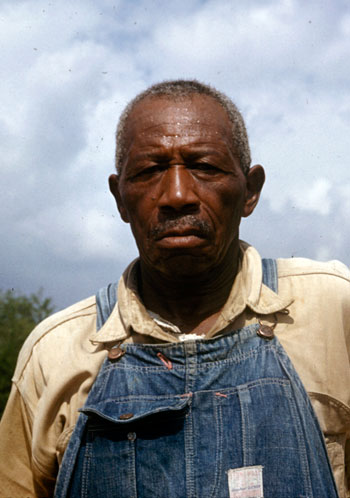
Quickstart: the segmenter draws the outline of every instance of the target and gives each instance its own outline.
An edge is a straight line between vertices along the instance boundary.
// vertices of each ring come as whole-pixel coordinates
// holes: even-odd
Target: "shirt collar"
[[[241,254],[240,266],[228,299],[212,329],[208,332],[207,337],[211,337],[231,323],[248,307],[259,315],[268,315],[285,309],[293,302],[288,297],[274,292],[262,283],[262,267],[260,255],[254,248],[241,240],[240,244]],[[150,315],[141,301],[137,290],[138,258],[127,267],[118,284],[118,302],[107,321],[99,331],[92,334],[90,340],[95,343],[105,343],[125,340],[135,332],[142,335],[150,336],[162,341],[172,341],[176,340],[173,335],[164,330]]]
[[[117,295],[118,298],[117,303],[109,317],[105,323],[98,332],[94,332],[90,337],[90,341],[94,343],[106,343],[126,340],[135,332],[142,335],[152,336],[163,341],[172,341],[174,337],[164,331],[148,313],[139,296],[137,283],[138,267],[139,259],[135,259],[126,269],[119,281]]]
[[[280,293],[278,294],[273,291],[262,282],[263,277],[261,257],[255,248],[243,241],[240,241],[241,255],[241,263],[230,294],[221,314],[224,316],[227,321],[233,321],[247,306],[256,313],[265,315],[278,312],[286,308],[292,303],[288,296],[284,296]]]

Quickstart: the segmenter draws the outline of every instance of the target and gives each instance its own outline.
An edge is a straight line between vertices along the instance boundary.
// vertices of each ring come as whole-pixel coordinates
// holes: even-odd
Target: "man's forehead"
[[[135,133],[140,133],[140,131],[150,131],[154,132],[163,125],[172,126],[175,131],[177,126],[181,128],[186,125],[198,127],[203,127],[203,130],[210,128],[218,133],[224,133],[231,129],[231,125],[226,110],[213,97],[199,94],[194,94],[186,97],[158,96],[148,96],[136,104],[129,115],[126,124],[126,131],[129,139],[133,140]]]

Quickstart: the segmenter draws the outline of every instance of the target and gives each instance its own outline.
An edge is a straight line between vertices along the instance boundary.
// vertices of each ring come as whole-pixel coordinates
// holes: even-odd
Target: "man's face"
[[[195,95],[188,98],[174,101],[167,98],[147,98],[136,105],[127,122],[125,156],[120,177],[111,176],[110,185],[123,220],[130,223],[139,251],[142,264],[152,270],[156,270],[174,277],[189,276],[217,268],[227,258],[233,257],[233,251],[238,242],[238,231],[241,217],[249,214],[246,208],[247,189],[246,180],[232,146],[231,132],[232,126],[224,110],[215,100],[207,96]]]

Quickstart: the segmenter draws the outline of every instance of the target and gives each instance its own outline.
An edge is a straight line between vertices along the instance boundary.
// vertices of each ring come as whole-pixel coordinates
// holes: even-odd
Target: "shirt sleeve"
[[[31,466],[31,426],[24,402],[14,383],[2,418],[0,424],[0,497],[18,497],[29,498],[37,496],[34,490],[33,477]]]
[[[53,496],[56,479],[52,476],[47,476],[40,471],[34,464],[32,456],[32,426],[28,411],[21,395],[15,383],[13,383],[11,392],[2,418],[0,424],[0,498],[48,498]]]

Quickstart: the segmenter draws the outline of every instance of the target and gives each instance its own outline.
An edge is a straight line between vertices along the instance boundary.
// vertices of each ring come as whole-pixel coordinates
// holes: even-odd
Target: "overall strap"
[[[262,279],[263,283],[276,293],[278,292],[278,278],[277,263],[275,259],[262,259],[262,265],[263,277]]]
[[[116,304],[117,300],[117,294],[118,282],[112,283],[107,286],[103,288],[99,289],[96,295],[96,301],[97,315],[96,326],[97,332],[107,320]]]
[[[82,441],[88,417],[85,413],[80,412],[76,425],[68,443],[68,445],[65,451],[56,482],[54,498],[66,498],[74,468]],[[116,303],[117,299],[117,291],[118,283],[113,283],[99,290],[96,295],[96,302],[97,314],[96,327],[98,331],[108,318]],[[100,389],[100,385],[98,381],[100,374],[101,376],[102,366],[98,375],[94,381],[87,398],[87,403],[89,399],[96,397],[96,390]]]

